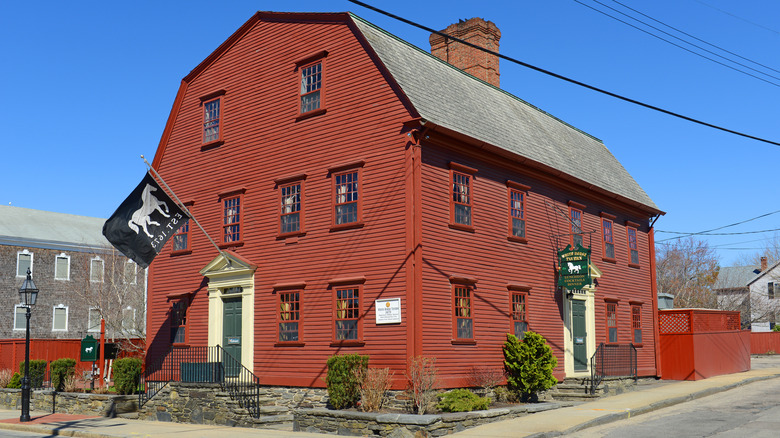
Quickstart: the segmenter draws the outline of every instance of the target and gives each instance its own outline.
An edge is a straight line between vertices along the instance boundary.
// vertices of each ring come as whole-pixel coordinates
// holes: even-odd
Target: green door
[[[228,378],[238,376],[241,368],[242,320],[242,297],[223,299],[223,347],[226,353],[224,360],[225,374]]]
[[[587,355],[587,343],[586,320],[586,307],[584,301],[572,300],[572,323],[573,343],[574,371],[586,371],[588,358]]]

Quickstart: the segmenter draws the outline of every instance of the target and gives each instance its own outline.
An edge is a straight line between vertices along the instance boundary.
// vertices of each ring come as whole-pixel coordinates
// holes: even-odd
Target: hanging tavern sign
[[[591,250],[582,247],[578,243],[574,249],[569,244],[565,249],[558,251],[559,265],[559,278],[558,285],[570,290],[577,289],[581,289],[592,282],[589,269],[590,257]]]

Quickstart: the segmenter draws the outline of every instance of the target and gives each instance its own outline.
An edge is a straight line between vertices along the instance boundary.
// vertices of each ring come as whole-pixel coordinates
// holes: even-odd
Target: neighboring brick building
[[[637,347],[639,375],[656,375],[657,337],[652,220],[662,213],[602,142],[498,88],[498,58],[480,53],[459,53],[479,80],[351,14],[259,12],[183,79],[152,164],[223,250],[224,259],[195,227],[183,228],[156,258],[149,272],[148,358],[163,358],[173,346],[223,346],[268,385],[323,386],[328,356],[352,352],[370,355],[370,366],[390,367],[396,375],[395,388],[401,387],[409,356],[435,356],[444,387],[466,386],[473,365],[502,369],[502,345],[508,332],[520,335],[528,329],[544,334],[558,359],[557,377],[588,377],[591,357],[600,343],[630,343]],[[592,261],[583,268],[599,280],[582,290],[559,289],[556,251],[576,242],[593,248]],[[476,29],[497,49],[499,32],[490,22],[469,20],[457,29]],[[441,47],[433,36],[434,52],[441,55],[465,48]]]
[[[40,291],[31,316],[31,338],[79,339],[90,333],[97,338],[99,334],[101,313],[106,320],[107,338],[134,338],[143,335],[145,327],[145,292],[146,272],[112,249],[102,235],[103,219],[6,206],[0,206],[0,297],[7,308],[0,311],[0,338],[25,338],[26,310],[19,302],[19,288],[26,277],[27,268],[31,268],[33,280]]]

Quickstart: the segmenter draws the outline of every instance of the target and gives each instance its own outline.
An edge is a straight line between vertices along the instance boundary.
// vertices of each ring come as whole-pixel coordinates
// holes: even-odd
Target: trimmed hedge
[[[29,375],[31,388],[39,388],[43,387],[47,364],[46,360],[39,359],[37,360],[29,360]],[[24,377],[24,370],[25,362],[21,360],[19,368],[20,377]]]
[[[360,398],[360,381],[359,376],[365,375],[368,366],[369,356],[364,356],[356,354],[349,354],[345,355],[335,355],[328,358],[327,363],[328,370],[326,378],[326,382],[329,399],[330,404],[336,409],[341,409],[355,406]]]
[[[117,394],[123,395],[136,394],[140,382],[140,378],[143,368],[143,363],[141,359],[137,358],[123,358],[115,361],[113,365],[115,387]]]
[[[70,358],[61,358],[51,362],[50,368],[52,388],[58,391],[63,391],[66,378],[74,375],[75,373],[76,359]]]

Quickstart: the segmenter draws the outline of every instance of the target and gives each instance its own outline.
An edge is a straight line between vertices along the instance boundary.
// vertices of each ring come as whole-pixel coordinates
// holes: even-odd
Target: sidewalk
[[[698,381],[668,382],[632,392],[605,398],[595,401],[480,426],[454,434],[455,438],[552,437],[627,418],[731,389],[743,385],[757,381],[780,377],[780,366],[773,362],[769,367],[757,368],[747,372],[720,376]],[[33,422],[19,423],[19,410],[0,410],[0,428],[63,436],[94,438],[137,437],[161,437],[178,436],[190,438],[250,438],[304,438],[322,438],[327,435],[310,433],[162,422],[152,422],[119,418],[89,417],[63,414],[31,413]]]

